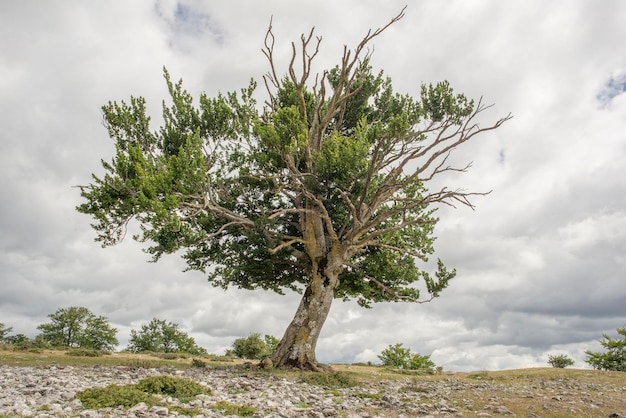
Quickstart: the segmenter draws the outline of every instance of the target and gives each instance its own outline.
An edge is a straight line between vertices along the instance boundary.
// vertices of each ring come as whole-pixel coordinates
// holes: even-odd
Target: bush
[[[143,379],[137,384],[137,388],[142,391],[148,393],[172,396],[182,400],[190,399],[200,394],[208,394],[209,390],[196,382],[191,380],[164,375],[154,376]]]
[[[588,357],[586,361],[589,364],[595,369],[599,370],[626,371],[626,327],[616,329],[618,333],[624,337],[622,340],[610,338],[607,334],[603,334],[603,340],[600,340],[601,345],[609,351],[603,353],[597,352],[585,351]]]
[[[155,405],[157,402],[153,396],[138,389],[136,385],[125,385],[121,386],[115,385],[109,385],[109,386],[97,388],[89,388],[77,393],[76,398],[80,400],[83,406],[87,409],[114,408],[120,406],[127,407],[131,407],[143,401],[149,407]]]
[[[100,350],[88,349],[78,348],[76,349],[72,349],[66,352],[66,355],[72,356],[83,357],[100,357],[104,355],[104,354],[108,354],[108,352]]]
[[[224,401],[217,401],[213,407],[213,409],[221,411],[225,416],[230,416],[235,415],[239,417],[247,417],[252,416],[256,413],[256,409],[254,407],[247,405],[237,405]]]
[[[306,373],[301,375],[300,381],[311,385],[334,389],[335,388],[350,388],[358,385],[358,382],[349,375],[345,373],[337,372],[332,373]]]
[[[383,366],[387,366],[409,370],[425,370],[430,372],[434,372],[436,366],[430,359],[430,355],[422,355],[415,353],[411,353],[410,349],[402,347],[403,343],[398,343],[394,345],[391,345],[386,349],[382,351],[378,357],[382,362]]]
[[[262,340],[260,333],[252,333],[248,337],[236,339],[232,344],[232,350],[227,351],[227,355],[230,354],[240,358],[251,359],[260,359],[271,354],[278,344],[279,340],[270,335],[265,335]]]
[[[210,394],[210,390],[191,380],[162,375],[150,377],[142,380],[137,384],[121,385],[111,385],[99,388],[89,388],[77,393],[76,398],[80,400],[84,407],[88,409],[113,408],[120,406],[127,407],[131,407],[141,402],[145,403],[149,407],[161,404],[158,398],[152,395],[166,395],[178,398],[182,401],[186,401],[199,394]]]
[[[548,365],[549,364],[555,368],[564,368],[568,366],[574,365],[574,361],[566,355],[549,355]]]
[[[194,355],[201,355],[207,353],[205,349],[196,345],[195,340],[186,333],[178,329],[178,325],[164,320],[154,318],[147,324],[142,326],[139,331],[131,330],[131,337],[129,341],[129,345],[126,350],[133,353],[147,352],[164,353],[188,353]]]
[[[0,324],[0,342],[5,342],[8,335],[8,333],[12,331],[12,327],[6,327],[5,324],[1,323]]]

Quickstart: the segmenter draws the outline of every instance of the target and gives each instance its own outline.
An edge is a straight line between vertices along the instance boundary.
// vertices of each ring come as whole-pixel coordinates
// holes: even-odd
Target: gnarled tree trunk
[[[330,277],[324,269],[314,265],[312,277],[305,291],[295,315],[278,346],[270,357],[274,367],[283,368],[295,368],[313,371],[327,371],[328,367],[317,363],[315,352],[318,338],[328,314],[334,297],[334,291],[338,284],[337,275],[331,272]]]

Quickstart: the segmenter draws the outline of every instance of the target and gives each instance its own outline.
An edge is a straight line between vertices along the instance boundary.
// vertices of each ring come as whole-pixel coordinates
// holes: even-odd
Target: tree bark
[[[330,277],[323,267],[317,266],[315,262],[311,279],[305,291],[295,315],[292,321],[286,330],[285,334],[270,358],[274,367],[281,368],[294,368],[312,371],[328,371],[330,367],[318,363],[316,358],[315,351],[318,338],[328,314],[334,297],[334,291],[338,284],[337,275],[331,272]]]

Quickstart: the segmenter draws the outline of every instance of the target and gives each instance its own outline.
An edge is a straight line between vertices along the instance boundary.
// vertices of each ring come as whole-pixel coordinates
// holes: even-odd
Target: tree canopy
[[[128,346],[126,350],[133,353],[146,352],[179,353],[200,354],[207,354],[205,349],[196,345],[195,339],[179,329],[178,324],[155,318],[153,318],[150,322],[142,326],[139,331],[131,330],[131,335]]]
[[[117,332],[115,328],[111,327],[106,318],[102,316],[97,316],[84,307],[59,308],[55,313],[48,315],[52,322],[40,324],[37,328],[42,331],[40,337],[54,347],[61,347],[82,348],[112,351],[118,343],[116,336]]]
[[[484,127],[478,123],[479,114],[491,107],[454,92],[448,81],[420,86],[418,97],[394,92],[391,79],[372,69],[370,42],[403,17],[404,10],[384,27],[368,33],[354,49],[345,48],[338,65],[316,75],[310,72],[323,40],[312,32],[292,44],[292,58],[284,73],[279,72],[274,55],[275,38],[271,24],[262,48],[270,67],[263,80],[268,99],[260,106],[254,99],[255,81],[239,91],[210,97],[201,93],[197,101],[164,70],[170,101],[163,105],[163,125],[155,130],[151,127],[145,101],[141,96],[103,106],[104,122],[117,151],[111,162],[103,161],[105,176],[93,176],[91,184],[80,187],[85,202],[76,209],[93,217],[97,239],[106,247],[122,240],[131,221],[137,221],[141,229],[133,238],[144,243],[155,261],[165,254],[181,252],[189,270],[203,271],[214,286],[272,290],[279,293],[289,290],[303,293],[302,302],[272,358],[274,364],[316,369],[315,344],[333,298],[355,299],[364,307],[387,301],[425,302],[438,296],[456,274],[439,261],[434,275],[422,267],[432,254],[437,205],[472,205],[469,198],[478,193],[444,187],[429,191],[427,184],[444,172],[463,172],[470,166],[456,167],[447,164],[450,154],[464,143],[503,124],[510,115]]]
[[[608,334],[603,334],[603,339],[599,342],[606,351],[604,352],[598,352],[586,351],[587,357],[585,361],[595,369],[601,370],[626,371],[626,327],[617,328],[617,333],[623,337],[621,339],[615,338],[611,338]]]
[[[13,328],[5,326],[5,324],[1,323],[0,324],[0,342],[4,342],[9,337],[9,333],[11,332]]]

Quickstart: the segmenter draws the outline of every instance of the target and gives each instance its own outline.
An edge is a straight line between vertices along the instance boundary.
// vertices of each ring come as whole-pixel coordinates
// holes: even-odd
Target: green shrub
[[[279,340],[270,335],[265,335],[263,339],[259,333],[252,333],[248,337],[236,339],[232,344],[232,350],[227,350],[227,355],[231,354],[239,358],[252,359],[260,359],[271,354],[278,344]]]
[[[207,394],[211,391],[198,383],[188,379],[174,377],[166,375],[161,375],[159,376],[154,376],[143,379],[137,384],[137,388],[144,392],[172,396],[182,400],[186,400],[194,397],[200,394]]]
[[[192,364],[191,362],[192,367],[203,368],[207,366],[207,363],[199,359],[194,358],[193,360],[192,358]]]
[[[189,358],[189,354],[185,353],[175,353],[168,352],[164,353],[152,353],[150,354],[161,359],[168,360],[184,359]]]
[[[86,389],[76,394],[76,398],[80,400],[83,406],[88,409],[113,408],[120,406],[127,407],[131,407],[143,401],[149,407],[157,404],[157,400],[151,395],[142,391],[135,385],[125,385],[121,386],[115,385],[110,385],[105,387]]]
[[[5,342],[8,335],[12,330],[14,328],[5,326],[5,324],[1,323],[0,324],[0,343]]]
[[[155,318],[153,318],[149,323],[142,326],[140,330],[131,330],[131,335],[128,346],[125,350],[134,353],[144,353],[148,352],[159,353],[188,353],[194,355],[202,355],[207,353],[205,349],[197,345],[193,337],[180,330],[178,324]]]
[[[409,370],[423,370],[434,373],[435,367],[434,361],[430,360],[430,355],[422,355],[415,353],[411,353],[410,349],[402,347],[403,343],[398,343],[394,345],[390,345],[386,350],[385,348],[378,357],[382,362],[383,366],[387,366]]]
[[[131,407],[143,401],[149,407],[160,404],[160,401],[152,395],[165,395],[174,397],[184,402],[189,400],[199,394],[210,394],[210,390],[191,380],[164,375],[145,378],[135,385],[111,385],[101,388],[90,388],[77,393],[76,398],[80,400],[85,408],[92,409],[123,407]]]
[[[348,388],[358,386],[359,383],[347,374],[339,372],[332,373],[306,373],[302,375],[299,380],[310,385],[318,386],[326,388]]]
[[[574,360],[573,360],[566,355],[549,355],[548,365],[549,364],[555,368],[564,368],[568,366],[570,366],[574,364]]]
[[[241,417],[248,417],[253,415],[256,413],[256,409],[254,407],[247,405],[237,405],[224,401],[218,401],[213,407],[213,409],[221,411],[225,416],[234,415]]]
[[[108,354],[108,352],[101,350],[81,348],[75,348],[77,349],[72,349],[67,351],[65,354],[70,356],[87,357],[100,357],[104,355],[104,354]]]

